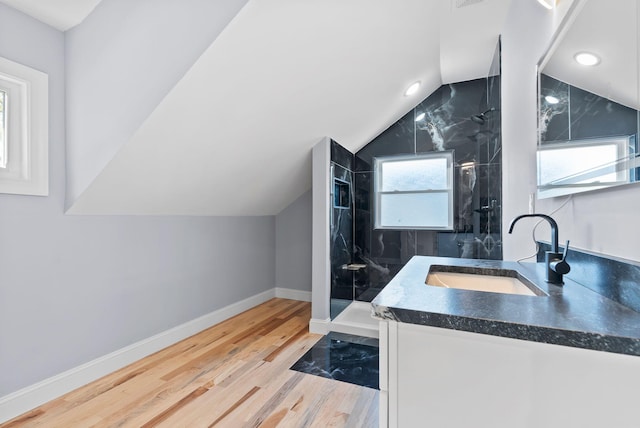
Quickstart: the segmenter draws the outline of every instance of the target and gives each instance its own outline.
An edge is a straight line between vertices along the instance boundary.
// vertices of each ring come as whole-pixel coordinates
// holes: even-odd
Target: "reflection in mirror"
[[[640,116],[638,19],[640,12],[640,0],[576,0],[564,27],[560,29],[554,43],[539,65],[538,138],[538,197],[543,198],[601,189],[638,181],[640,170],[638,139]],[[587,66],[578,63],[577,56],[582,53],[590,53],[596,56],[595,65]]]

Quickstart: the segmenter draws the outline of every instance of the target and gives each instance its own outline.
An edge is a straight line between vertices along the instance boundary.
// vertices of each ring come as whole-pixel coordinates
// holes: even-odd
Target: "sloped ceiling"
[[[392,2],[384,0],[250,0],[168,93],[102,170],[95,170],[95,178],[69,204],[68,214],[190,215],[275,215],[311,187],[311,148],[326,135],[355,152],[444,83],[486,76],[510,0],[397,0]],[[418,79],[423,84],[419,92],[410,98],[402,95],[407,86]]]
[[[640,61],[640,39],[638,35],[640,16],[640,3],[636,0],[592,0],[581,4],[572,23],[567,27],[546,59],[543,72],[557,79],[635,109],[640,109],[640,86],[638,81]],[[592,67],[580,66],[574,59],[575,54],[583,51],[595,53],[602,59],[599,65]]]
[[[101,0],[2,0],[2,2],[35,18],[48,24],[61,31],[65,31],[80,23],[99,4]]]

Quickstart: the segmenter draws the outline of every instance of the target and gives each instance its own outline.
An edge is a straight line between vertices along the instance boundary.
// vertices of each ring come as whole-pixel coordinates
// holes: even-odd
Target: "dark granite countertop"
[[[418,256],[414,256],[372,302],[374,314],[380,318],[410,323],[573,347],[640,356],[640,313],[618,303],[566,278],[564,287],[546,283],[544,263],[525,263]],[[514,295],[428,286],[425,282],[431,265],[444,265],[515,270],[547,294],[543,296]]]

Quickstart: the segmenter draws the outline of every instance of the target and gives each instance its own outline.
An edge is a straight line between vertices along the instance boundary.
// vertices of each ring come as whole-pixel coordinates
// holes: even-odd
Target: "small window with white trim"
[[[48,192],[48,77],[45,73],[0,57],[0,193],[47,196]]]
[[[453,230],[453,152],[447,151],[416,155],[408,155],[374,158],[375,229],[404,229]]]
[[[634,154],[630,153],[630,137],[626,136],[614,137],[544,144],[539,146],[538,153],[538,189],[539,197],[548,197],[561,196],[566,194],[599,189],[630,182],[630,171],[626,164]]]

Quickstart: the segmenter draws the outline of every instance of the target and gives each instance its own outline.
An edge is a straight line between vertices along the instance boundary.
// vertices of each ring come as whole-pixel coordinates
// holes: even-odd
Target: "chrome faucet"
[[[523,218],[530,217],[539,217],[548,221],[551,227],[551,251],[545,252],[545,264],[547,268],[546,277],[547,282],[558,285],[563,285],[563,275],[569,273],[570,267],[566,260],[569,245],[569,241],[567,241],[563,254],[559,252],[558,236],[558,226],[555,220],[550,216],[543,214],[524,214],[516,217],[511,222],[508,233],[511,234],[516,222]]]

